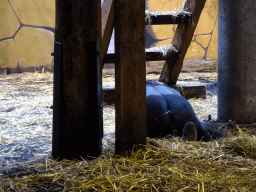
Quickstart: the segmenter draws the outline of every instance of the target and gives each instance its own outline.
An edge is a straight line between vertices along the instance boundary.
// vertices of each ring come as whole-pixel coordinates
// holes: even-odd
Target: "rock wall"
[[[8,68],[12,71],[19,71],[23,69],[44,66],[52,66],[53,57],[50,55],[53,50],[55,19],[55,1],[49,0],[29,0],[31,1],[23,0],[1,0],[0,9],[0,57],[0,68]]]
[[[51,0],[28,0],[1,0],[0,9],[0,73],[3,73],[7,68],[11,72],[31,71],[40,70],[43,66],[45,70],[52,70],[53,64],[53,58],[51,55],[54,49],[55,5],[55,1]],[[192,41],[187,54],[185,58],[217,59],[217,4],[218,4],[217,0],[207,0]],[[171,43],[175,29],[175,25],[159,25],[157,26],[146,26],[146,46],[147,48],[155,46],[165,45]],[[182,4],[184,0],[148,0],[146,8],[152,11],[171,11],[179,8]],[[114,36],[113,34],[108,52],[114,52]]]
[[[217,59],[217,43],[218,25],[217,21],[218,1],[216,0],[207,0],[203,11],[201,14],[197,27],[195,31],[193,39],[186,55],[186,58],[198,58],[205,59],[209,58],[213,59]],[[152,38],[151,44],[147,44],[148,47],[164,45],[171,44],[175,31],[177,25],[155,25],[153,26],[146,26],[148,34],[146,34]],[[162,11],[162,12],[175,10],[179,10],[181,6],[185,1],[183,0],[148,0],[148,9],[153,12],[156,11]]]

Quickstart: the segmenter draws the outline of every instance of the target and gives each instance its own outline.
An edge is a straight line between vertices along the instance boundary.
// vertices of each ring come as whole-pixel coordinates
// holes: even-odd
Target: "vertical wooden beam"
[[[115,42],[117,62],[116,61],[115,70],[116,108],[116,130],[115,153],[123,156],[130,155],[134,144],[146,144],[146,75],[145,52],[145,0],[138,0],[134,1],[128,0],[116,0],[115,13]]]
[[[107,52],[111,38],[113,30],[114,24],[114,0],[104,0],[102,8],[102,42],[101,57],[102,61],[103,61],[104,57]],[[102,69],[104,65],[104,63],[103,62],[102,62]]]
[[[182,67],[185,55],[193,37],[194,33],[202,11],[204,7],[206,0],[187,0],[185,4],[184,5],[183,9],[191,13],[192,13],[192,22],[183,25],[179,24],[176,30],[172,43],[173,47],[179,52],[179,57],[177,58],[172,58],[168,59],[165,63],[159,80],[167,84],[171,85],[175,85],[176,83]]]
[[[55,42],[59,48],[60,44],[62,53],[55,55],[55,69],[60,71],[54,71],[53,131],[52,156],[60,160],[64,158],[69,159],[80,159],[89,156],[97,157],[101,152],[103,132],[102,119],[101,94],[100,52],[101,44],[101,4],[100,0],[80,0],[72,1],[56,0],[56,23]]]

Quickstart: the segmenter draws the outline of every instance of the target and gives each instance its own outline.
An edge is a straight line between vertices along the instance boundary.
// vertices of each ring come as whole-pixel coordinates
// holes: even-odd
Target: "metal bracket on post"
[[[98,111],[99,117],[102,117],[102,111],[103,113],[102,104],[102,87],[101,70],[101,57],[100,42],[98,38],[96,40],[96,49],[97,65],[97,85],[98,107]],[[101,138],[103,138],[103,119],[101,118],[99,118],[100,135]]]
[[[101,75],[101,58],[100,43],[99,39],[94,40],[96,41],[90,41],[91,47],[94,48],[95,52],[96,65],[94,66],[90,66],[90,70],[95,76],[93,79],[95,84],[91,84],[93,85],[93,89],[97,92],[94,93],[97,95],[97,102],[96,100],[97,105],[98,117],[102,117],[102,107],[101,92],[102,88]],[[102,118],[99,118],[98,121],[99,121],[98,124],[100,130],[99,131],[100,137],[103,138],[103,125]]]
[[[60,94],[61,84],[60,86],[61,79],[60,81],[61,75],[62,55],[62,47],[60,42],[56,42],[55,40],[54,45],[54,52],[51,53],[52,56],[54,56],[54,78],[53,97],[53,132],[52,151],[52,156],[54,157],[58,157],[62,154],[58,154],[60,153],[59,146],[59,141],[60,137],[59,133],[60,121]]]

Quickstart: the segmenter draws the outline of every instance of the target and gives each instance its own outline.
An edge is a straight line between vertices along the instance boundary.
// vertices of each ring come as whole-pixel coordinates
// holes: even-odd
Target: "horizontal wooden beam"
[[[146,52],[146,61],[154,61],[165,60],[170,57],[178,57],[179,55],[179,53],[174,51],[175,50],[171,50],[170,52],[165,55],[161,52]],[[116,57],[114,53],[110,54],[106,54],[104,58],[103,63],[115,63],[116,61]]]
[[[158,14],[150,15],[150,19],[148,18],[146,18],[145,24],[148,25],[156,25],[173,24],[184,24],[189,23],[192,19],[192,14],[186,13],[181,13],[177,15],[170,15],[172,14],[167,15],[161,14],[160,13]]]

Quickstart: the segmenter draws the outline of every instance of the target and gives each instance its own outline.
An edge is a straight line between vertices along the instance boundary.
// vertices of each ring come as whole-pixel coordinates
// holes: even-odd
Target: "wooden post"
[[[130,155],[134,144],[146,144],[146,75],[145,52],[145,0],[139,0],[135,1],[127,0],[116,0],[115,9],[115,43],[116,57],[117,59],[115,67],[116,107],[116,129],[115,152],[116,154],[121,156]]]
[[[256,24],[255,17],[256,3],[248,0],[235,0],[231,1],[225,0],[219,0],[218,3],[218,120],[222,122],[226,122],[230,119],[240,124],[248,124],[256,122],[256,76],[255,78],[256,70],[256,46],[255,48],[256,40]]]
[[[101,28],[101,4],[100,0],[80,0],[72,1],[56,0],[56,21],[55,44],[55,52],[54,81],[53,132],[52,156],[60,160],[64,158],[69,159],[77,159],[86,158],[90,156],[96,157],[100,155],[102,145],[101,143],[103,135],[102,117],[101,96],[101,72],[100,68]]]

